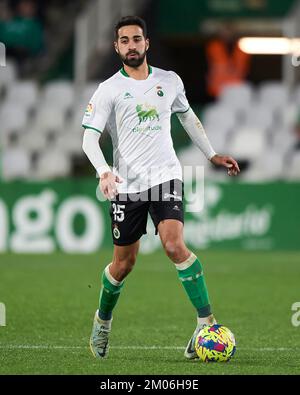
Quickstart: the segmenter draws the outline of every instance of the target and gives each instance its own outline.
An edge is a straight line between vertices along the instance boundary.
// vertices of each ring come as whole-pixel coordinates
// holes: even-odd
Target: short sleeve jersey
[[[172,113],[185,112],[190,108],[186,97],[184,87],[180,78],[176,73],[149,66],[149,77],[144,80],[136,80],[128,76],[123,68],[110,78],[101,83],[88,104],[83,120],[83,127],[96,130],[101,134],[106,126],[111,137],[113,146],[113,172],[120,176],[123,182],[117,185],[119,193],[140,192],[160,183],[176,178],[182,180],[182,169],[173,147],[173,142],[171,136],[171,124],[170,120]]]

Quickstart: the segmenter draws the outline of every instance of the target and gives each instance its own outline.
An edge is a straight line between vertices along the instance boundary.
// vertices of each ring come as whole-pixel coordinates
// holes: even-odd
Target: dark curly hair
[[[143,34],[146,39],[147,35],[147,29],[146,22],[141,18],[137,16],[126,16],[124,17],[123,17],[116,23],[115,28],[115,39],[117,42],[118,36],[118,32],[120,28],[124,26],[135,25],[139,26],[143,30]]]

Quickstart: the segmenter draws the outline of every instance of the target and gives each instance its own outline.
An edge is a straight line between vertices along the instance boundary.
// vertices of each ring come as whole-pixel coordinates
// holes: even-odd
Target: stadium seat
[[[58,138],[58,139],[56,143],[58,147],[63,147],[64,151],[68,154],[83,154],[82,148],[83,134],[83,130],[80,126],[76,129],[67,129],[67,131],[61,134]]]
[[[29,178],[31,173],[30,169],[31,165],[30,156],[27,150],[21,147],[14,147],[12,148],[8,148],[3,152],[2,157],[2,175],[5,180],[9,180],[23,178]]]
[[[68,123],[67,128],[72,130],[75,129],[81,128],[82,122],[86,107],[87,104],[80,103],[73,109],[72,116],[69,122]]]
[[[11,135],[12,137],[13,132],[5,132],[4,134],[1,130],[0,135],[0,145],[2,152],[10,146]]]
[[[37,161],[37,166],[35,174],[35,178],[40,179],[50,179],[60,177],[65,177],[70,175],[71,169],[71,164],[70,157],[61,149],[56,149],[46,150],[40,153],[39,157]]]
[[[8,87],[15,81],[17,76],[17,72],[16,67],[14,63],[10,61],[7,61],[5,67],[0,67],[0,94],[3,88],[7,90]]]
[[[42,102],[43,106],[49,106],[58,109],[62,111],[66,111],[70,109],[74,101],[74,88],[72,83],[68,81],[54,81],[56,82],[51,82],[47,84],[44,88],[42,98]]]
[[[37,129],[49,131],[55,131],[59,132],[63,131],[65,124],[65,113],[61,107],[57,108],[49,105],[49,106],[43,103],[42,107],[39,108],[35,119],[33,122],[33,128]]]
[[[245,127],[245,128],[236,129],[230,140],[230,154],[237,159],[254,160],[258,157],[263,153],[266,146],[266,140],[265,131],[260,129],[253,128],[249,128]]]
[[[280,128],[276,130],[274,128],[274,133],[272,137],[272,147],[276,150],[280,151],[284,154],[288,152],[288,150],[292,148],[296,143],[296,136],[292,128]]]
[[[216,152],[225,152],[227,147],[227,143],[232,129],[224,128],[223,124],[219,123],[221,124],[210,124],[206,125],[205,130],[209,140],[212,146]]]
[[[263,130],[267,130],[270,129],[273,123],[274,119],[273,115],[273,111],[268,108],[263,107],[260,105],[252,105],[245,114],[245,118],[244,120],[245,126],[252,128],[258,128]]]
[[[280,108],[279,112],[279,116],[281,125],[285,128],[294,126],[297,120],[300,116],[300,103],[298,104],[295,102],[291,102]]]
[[[284,106],[289,102],[290,96],[289,91],[286,85],[281,82],[274,81],[272,82],[268,82],[262,83],[259,89],[258,94],[258,99],[261,106],[265,108],[271,108],[277,110]]]
[[[221,106],[225,106],[236,111],[241,111],[239,110],[245,111],[251,104],[253,97],[253,88],[249,83],[245,83],[238,85],[229,85],[224,88],[219,98],[220,102],[219,102]]]
[[[271,149],[266,149],[264,153],[251,162],[249,169],[248,169],[240,174],[240,177],[244,180],[248,182],[261,182],[279,180],[283,177],[284,157],[283,153],[277,150]]]
[[[29,130],[21,136],[20,144],[25,147],[31,152],[38,152],[43,150],[50,145],[49,142],[49,136],[51,133],[54,134],[53,132],[37,128],[30,128],[30,130]]]
[[[10,103],[8,104],[4,104],[0,112],[1,132],[8,134],[12,132],[22,132],[27,124],[28,118],[26,109],[18,106],[15,106]]]
[[[290,158],[290,161],[288,166],[287,164],[285,171],[285,175],[286,179],[295,181],[299,181],[300,179],[300,151],[294,151],[294,152]]]
[[[204,127],[208,125],[222,125],[221,127],[227,130],[233,128],[236,123],[236,114],[230,109],[224,106],[222,106],[218,104],[212,104],[214,105],[207,106],[204,110],[202,119]]]
[[[33,108],[36,104],[38,100],[38,87],[36,81],[17,81],[12,84],[9,89],[7,93],[5,103],[12,106],[19,106],[27,110]]]
[[[293,103],[295,103],[299,109],[300,107],[300,84],[298,85],[297,85],[294,91],[293,98],[292,96]]]

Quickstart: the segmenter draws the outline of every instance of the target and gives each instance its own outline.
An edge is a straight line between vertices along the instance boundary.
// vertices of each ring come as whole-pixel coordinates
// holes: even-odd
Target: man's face
[[[118,32],[118,40],[114,43],[116,52],[118,53],[123,63],[131,67],[137,67],[141,65],[144,61],[146,54],[146,52],[149,47],[149,40],[144,37],[142,28],[136,25],[128,25],[120,28]]]
[[[32,1],[28,0],[24,0],[20,2],[18,8],[19,13],[24,17],[26,17],[30,18],[36,15],[36,7],[34,3]]]

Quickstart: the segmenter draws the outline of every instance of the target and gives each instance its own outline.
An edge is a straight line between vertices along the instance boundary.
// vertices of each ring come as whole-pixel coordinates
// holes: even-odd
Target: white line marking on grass
[[[19,349],[40,350],[44,349],[53,350],[72,350],[72,349],[76,350],[80,350],[89,349],[89,346],[78,346],[50,345],[35,345],[25,344],[21,345],[15,344],[0,344],[0,349],[5,349],[10,350]],[[111,349],[126,350],[183,350],[186,348],[182,346],[112,346]],[[271,352],[286,351],[300,351],[300,347],[283,347],[273,348],[269,347],[255,348],[245,348],[237,346],[238,350],[245,351]]]
[[[10,344],[6,345],[0,344],[0,349],[67,349],[65,350],[72,349],[89,349],[89,346],[70,346],[48,345],[18,345]],[[185,347],[167,346],[112,346],[109,348],[114,349],[124,349],[141,350],[169,350],[167,349],[174,350],[180,350],[185,349]]]

